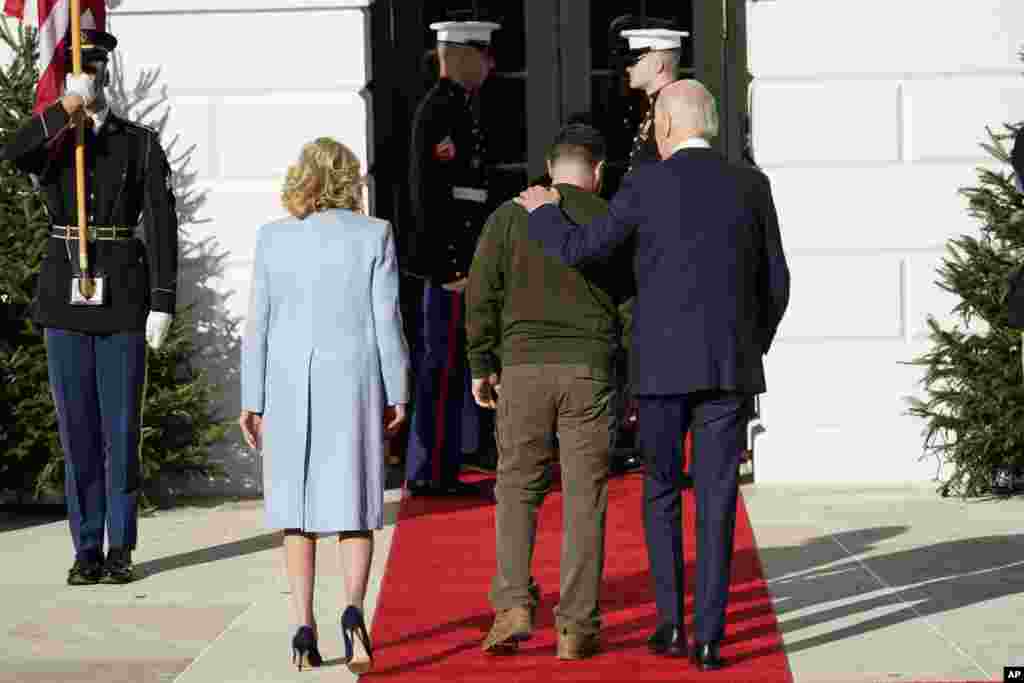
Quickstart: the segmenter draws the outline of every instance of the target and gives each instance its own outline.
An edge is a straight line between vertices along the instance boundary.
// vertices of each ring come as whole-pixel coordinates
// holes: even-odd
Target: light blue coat
[[[409,402],[409,355],[399,307],[399,280],[392,229],[388,222],[339,209],[311,214],[305,219],[286,218],[261,227],[258,235],[242,358],[242,409],[263,414],[264,489],[267,525],[272,528],[299,528],[313,533],[382,528],[384,465],[383,410],[386,405]]]

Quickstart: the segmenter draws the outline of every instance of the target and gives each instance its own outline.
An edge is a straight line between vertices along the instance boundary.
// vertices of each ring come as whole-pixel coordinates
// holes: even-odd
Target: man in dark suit
[[[722,667],[718,646],[724,635],[738,488],[738,473],[750,397],[766,390],[762,356],[768,351],[789,300],[789,275],[768,179],[756,169],[726,161],[706,142],[717,133],[718,121],[714,99],[699,81],[680,81],[665,87],[656,104],[655,131],[663,163],[644,166],[627,175],[606,216],[577,227],[568,224],[557,207],[560,198],[556,190],[536,187],[525,190],[517,201],[531,212],[528,235],[571,266],[603,258],[631,238],[635,239],[634,260],[637,288],[633,324],[632,376],[638,401],[641,444],[645,454],[644,511],[645,533],[660,625],[648,641],[653,653],[684,657],[688,652],[684,628],[680,433],[692,430],[694,454],[692,470],[697,498],[697,578],[693,659],[702,670]]]

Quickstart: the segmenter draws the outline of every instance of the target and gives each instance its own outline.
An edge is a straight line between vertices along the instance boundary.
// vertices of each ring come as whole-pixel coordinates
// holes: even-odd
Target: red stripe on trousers
[[[457,338],[458,326],[461,321],[461,293],[453,292],[452,299],[452,312],[449,325],[449,345],[446,363],[442,370],[436,411],[435,436],[434,448],[431,454],[432,478],[434,482],[441,483],[441,469],[442,447],[444,443],[446,419],[446,407],[449,390],[450,377],[453,371],[457,355]]]

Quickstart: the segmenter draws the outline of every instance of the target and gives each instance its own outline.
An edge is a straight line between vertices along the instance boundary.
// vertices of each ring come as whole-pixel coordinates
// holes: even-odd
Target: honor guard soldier
[[[647,97],[646,110],[633,139],[626,175],[640,165],[660,161],[654,134],[653,118],[656,99],[661,89],[677,80],[681,57],[682,38],[687,37],[689,33],[675,29],[673,20],[625,15],[614,19],[609,28],[613,59],[617,59],[626,72],[630,88],[643,91]],[[627,441],[624,437],[631,410],[628,406],[627,389],[624,382],[619,387],[618,408],[613,411],[613,443],[619,445]],[[612,472],[622,472],[640,467],[643,463],[642,455],[637,448],[614,448],[612,459]],[[628,375],[628,364],[623,356],[616,364],[620,378]],[[690,483],[684,476],[684,483]]]
[[[644,91],[648,99],[646,112],[634,138],[630,159],[630,170],[637,165],[660,160],[654,136],[654,111],[658,93],[665,86],[677,80],[681,57],[681,40],[690,33],[672,28],[673,22],[664,19],[642,18],[623,23],[620,34],[628,42],[628,46],[621,54],[629,80],[630,88]]]
[[[498,23],[479,21],[453,21],[430,24],[437,37],[440,78],[419,104],[414,117],[411,139],[410,193],[413,224],[406,241],[405,272],[425,279],[423,291],[422,356],[417,375],[416,392],[406,460],[406,481],[413,494],[476,494],[478,489],[458,481],[464,450],[463,435],[479,431],[479,412],[470,392],[470,378],[466,360],[463,294],[478,238],[494,203],[488,180],[489,176],[486,133],[481,122],[478,92],[495,65],[490,50],[492,32],[501,28]]]
[[[30,175],[41,192],[52,224],[32,307],[32,320],[44,330],[50,382],[65,459],[66,501],[76,557],[67,579],[69,584],[128,583],[136,578],[130,555],[137,544],[137,499],[140,481],[139,450],[146,367],[146,342],[158,349],[168,330],[175,307],[178,247],[178,227],[169,164],[156,132],[118,117],[110,111],[104,88],[109,85],[108,58],[118,41],[107,32],[84,29],[81,36],[82,75],[67,75],[63,97],[22,125],[2,151],[2,156]],[[76,202],[76,114],[85,126],[85,204],[88,221],[87,235],[80,234]],[[87,239],[88,273],[82,273],[78,256],[80,239]],[[135,235],[141,217],[145,242]],[[110,543],[105,559],[103,552],[105,531]],[[82,280],[92,281],[93,288],[79,286]],[[71,63],[70,36],[65,58]]]

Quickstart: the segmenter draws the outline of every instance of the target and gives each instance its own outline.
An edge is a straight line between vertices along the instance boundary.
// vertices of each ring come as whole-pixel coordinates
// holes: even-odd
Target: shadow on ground
[[[231,559],[272,549],[281,545],[283,536],[282,532],[273,532],[253,537],[165,557],[137,564],[136,568],[143,577],[150,577],[165,572]]]
[[[883,541],[902,535],[909,527],[896,525],[842,532],[814,538],[798,546],[766,548],[759,551],[762,564],[773,578],[767,582],[776,602],[775,612],[786,639],[788,654],[859,636],[905,622],[979,605],[997,599],[1024,593],[1024,534],[984,536],[896,550],[886,554],[865,555]],[[800,639],[801,630],[877,611],[886,613]],[[880,586],[876,577],[880,577],[891,589]]]
[[[67,519],[67,511],[65,505],[24,504],[0,505],[0,533],[19,530],[65,520]]]

